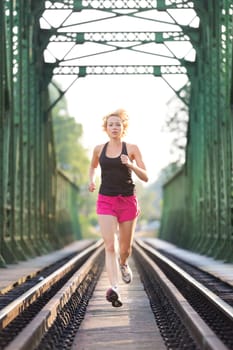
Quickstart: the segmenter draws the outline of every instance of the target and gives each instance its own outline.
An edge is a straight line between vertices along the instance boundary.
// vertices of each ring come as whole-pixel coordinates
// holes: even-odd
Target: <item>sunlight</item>
[[[161,11],[156,10],[156,2],[152,2],[150,8],[143,12],[130,10],[128,2],[128,9],[121,9],[120,1],[117,8],[112,13],[103,10],[91,9],[73,12],[69,9],[63,10],[49,9],[49,1],[47,9],[44,13],[40,23],[42,28],[58,28],[57,34],[52,37],[44,54],[46,62],[58,63],[54,72],[71,74],[70,68],[72,65],[72,73],[79,72],[79,66],[84,66],[85,79],[78,78],[66,94],[69,112],[77,121],[83,125],[83,143],[91,156],[94,145],[105,142],[106,136],[101,129],[102,117],[106,114],[119,108],[126,109],[130,117],[130,126],[126,141],[132,143],[137,143],[142,151],[146,164],[151,182],[155,180],[162,169],[174,160],[175,155],[170,153],[173,134],[164,131],[164,127],[167,110],[166,104],[172,96],[188,82],[185,67],[180,65],[180,60],[185,59],[191,62],[195,60],[196,53],[187,36],[183,32],[181,26],[198,27],[199,21],[193,9],[185,9]],[[69,82],[75,79],[74,75],[68,76],[58,75],[54,78],[64,90],[69,86]],[[138,66],[138,72],[143,75],[135,75],[133,65]],[[155,66],[161,67],[153,77],[153,70]],[[87,0],[82,6],[90,6]],[[104,2],[103,6],[107,9],[107,2]],[[94,7],[95,2],[91,1],[91,6]],[[121,75],[110,75],[115,72]],[[96,9],[100,3],[96,1]]]

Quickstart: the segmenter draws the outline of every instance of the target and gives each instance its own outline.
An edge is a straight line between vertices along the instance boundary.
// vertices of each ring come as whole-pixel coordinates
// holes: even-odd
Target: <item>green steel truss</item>
[[[56,165],[50,111],[57,101],[51,103],[48,93],[48,85],[56,75],[75,75],[74,81],[89,75],[130,74],[149,74],[164,79],[189,109],[189,117],[185,167],[165,185],[161,237],[186,248],[228,260],[232,260],[233,190],[232,161],[233,131],[232,118],[233,93],[232,82],[232,23],[233,7],[232,0],[175,0],[139,1],[57,0],[3,0],[0,4],[0,56],[0,157],[1,161],[0,176],[0,263],[12,262],[42,253],[74,239],[73,232],[79,232],[78,221],[74,211],[77,201],[78,189],[60,172],[56,170]],[[143,19],[151,23],[171,26],[167,31],[136,30],[128,31],[111,29],[100,31],[98,25],[105,20],[109,22],[122,18],[133,20]],[[164,61],[158,64],[118,64],[107,62],[96,64],[95,59],[110,53],[116,54],[126,49],[135,55],[142,54],[156,62],[158,57]],[[169,47],[169,43],[189,43],[196,56],[191,60],[187,54],[180,55]],[[168,76],[185,74],[188,78],[187,84],[176,90],[169,82]],[[190,23],[181,26],[175,15],[176,10],[194,11]],[[62,57],[51,51],[51,45],[63,44],[70,45]],[[165,54],[146,49],[148,44],[154,46],[163,45],[167,50]],[[79,18],[84,13],[95,13],[95,18],[79,22]],[[95,45],[92,52],[82,54],[85,44]],[[82,58],[93,58],[93,64],[79,64]],[[51,24],[61,13],[63,18],[58,25]],[[82,24],[95,26],[94,30],[82,30]],[[74,47],[78,50],[76,56],[70,55]],[[50,60],[44,60],[46,52],[50,54]],[[198,19],[199,26],[192,24]]]
[[[196,11],[200,19],[200,26],[199,30],[200,42],[196,48],[197,56],[195,67],[195,75],[191,76],[191,92],[189,108],[188,142],[186,152],[186,163],[184,169],[164,186],[164,213],[162,222],[161,235],[164,239],[175,242],[183,247],[227,261],[233,261],[233,173],[233,155],[232,151],[233,141],[233,111],[233,83],[232,62],[233,40],[233,1],[206,1],[204,2],[194,2]],[[178,199],[174,205],[173,197]]]
[[[158,66],[132,65],[128,66],[116,65],[115,66],[107,65],[103,66],[99,65],[97,66],[94,65],[90,66],[62,66],[54,68],[53,73],[56,75],[73,75],[77,74],[81,77],[88,75],[108,75],[115,74],[113,75],[122,74],[128,74],[126,75],[135,74],[139,75],[142,74],[152,74],[155,76],[160,76],[163,74],[186,74],[187,72],[186,68],[181,66],[176,65]]]
[[[124,32],[118,31],[120,32],[80,32],[76,33],[70,32],[61,32],[60,34],[54,33],[54,36],[50,36],[50,42],[75,42],[78,44],[82,44],[86,42],[97,42],[95,43],[103,42],[107,45],[113,46],[107,43],[116,42],[140,42],[142,41],[148,43],[152,42],[159,43],[163,43],[166,41],[189,41],[189,37],[183,32],[149,32]]]
[[[149,74],[164,79],[184,103],[188,105],[188,99],[182,91],[187,89],[186,85],[177,90],[167,81],[167,76],[171,74],[193,74],[193,64],[185,56],[177,57],[176,53],[165,43],[187,42],[192,43],[191,47],[198,45],[199,35],[198,29],[192,26],[192,22],[197,18],[194,8],[193,2],[189,1],[74,1],[54,1],[47,2],[44,18],[48,25],[47,29],[43,29],[41,39],[47,47],[52,55],[49,44],[66,43],[72,44],[62,58],[57,57],[54,53],[54,62],[51,63],[47,62],[46,75],[49,79],[54,75],[76,75],[79,77],[102,74],[111,75],[119,74],[123,75],[138,74]],[[101,55],[103,56],[109,53],[117,53],[122,50],[127,50],[135,53],[142,53],[149,57],[158,57],[171,60],[169,64],[149,65],[112,65],[109,61],[106,66],[102,64],[84,65],[78,62],[79,58],[93,57],[93,63],[96,57]],[[111,31],[111,23],[106,31],[99,31],[98,27],[100,23],[113,21],[121,18],[125,18],[133,20],[141,19],[154,24],[170,25],[168,31],[117,31]],[[167,12],[168,9],[175,10],[180,9],[193,10],[193,16],[190,21],[191,22],[181,26],[171,12]],[[78,54],[72,59],[69,55],[77,45],[81,52],[81,46],[88,43],[94,43],[98,46],[93,47],[93,52],[88,52],[86,55],[82,53]],[[153,49],[144,48],[146,44],[160,44],[167,48],[165,53],[153,52]],[[97,17],[84,20],[78,17],[84,13],[88,13],[95,10]],[[63,22],[58,26],[53,24],[53,16],[56,18],[58,13],[62,13],[64,17]],[[80,29],[83,24],[96,26],[96,30],[92,31],[88,30],[84,32]],[[156,18],[147,15],[149,10],[156,10],[157,13]],[[161,13],[166,13],[166,19],[160,16]],[[98,9],[101,14],[99,17],[97,13]],[[77,15],[75,20],[73,15]],[[50,12],[50,20],[48,15]],[[75,63],[72,62],[76,59]]]
[[[1,163],[0,170],[0,265],[16,262],[48,251],[64,244],[62,236],[58,237],[55,226],[56,222],[56,183],[61,175],[57,175],[52,130],[51,117],[46,113],[46,109],[49,104],[49,98],[47,90],[42,78],[44,69],[43,54],[43,48],[38,39],[40,35],[39,21],[44,9],[44,2],[15,0],[13,1],[0,1],[0,53],[1,57],[0,64],[0,159]],[[63,206],[68,207],[65,198]],[[69,186],[68,179],[66,185]]]
[[[68,9],[73,9],[77,11],[81,11],[83,9],[93,9],[103,10],[101,9],[108,10],[120,10],[124,9],[129,11],[134,11],[138,9],[141,11],[146,11],[149,9],[156,9],[160,11],[165,11],[170,8],[175,9],[180,8],[189,9],[194,7],[193,1],[185,0],[143,0],[145,1],[137,0],[107,0],[109,1],[103,0],[91,0],[87,1],[73,0],[53,0],[48,3],[49,8],[54,9],[61,9],[59,8]]]

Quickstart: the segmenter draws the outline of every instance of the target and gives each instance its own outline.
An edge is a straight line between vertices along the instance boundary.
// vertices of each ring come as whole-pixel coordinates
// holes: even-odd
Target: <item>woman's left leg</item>
[[[120,265],[124,265],[127,264],[127,260],[130,255],[131,255],[133,238],[137,220],[137,218],[134,219],[130,221],[126,221],[121,223],[119,223],[119,241],[120,261]]]
[[[105,244],[105,253],[106,269],[107,273],[111,286],[118,286],[118,266],[117,262],[116,249],[115,234],[117,230],[117,221],[115,216],[109,215],[98,215],[98,219],[100,227],[101,234]]]
[[[133,278],[132,271],[130,268],[127,260],[131,254],[132,248],[133,237],[137,219],[136,217],[135,219],[131,221],[127,221],[119,224],[119,239],[120,261],[120,269],[122,277],[122,279],[126,284],[131,283]]]

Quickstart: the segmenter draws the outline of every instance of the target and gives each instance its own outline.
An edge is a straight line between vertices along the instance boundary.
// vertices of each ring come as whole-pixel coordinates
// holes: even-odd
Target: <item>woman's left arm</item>
[[[148,177],[145,164],[144,163],[141,153],[137,145],[131,145],[130,147],[131,149],[129,153],[133,160],[134,159],[136,163],[136,164],[130,161],[127,155],[123,155],[122,153],[121,157],[122,163],[124,164],[132,170],[139,178],[140,179],[145,182],[148,182]]]

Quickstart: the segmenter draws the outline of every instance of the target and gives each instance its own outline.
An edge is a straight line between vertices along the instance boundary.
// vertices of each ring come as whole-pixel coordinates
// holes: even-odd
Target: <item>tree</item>
[[[81,124],[76,122],[75,118],[70,116],[68,112],[67,103],[66,99],[63,97],[55,106],[52,111],[53,128],[54,132],[55,147],[57,163],[57,167],[65,173],[71,181],[75,183],[79,188],[78,202],[79,220],[82,228],[83,236],[87,237],[89,235],[91,226],[96,226],[97,221],[97,217],[95,213],[95,202],[96,198],[87,192],[88,182],[88,171],[90,160],[89,161],[88,151],[83,147],[82,142],[83,128]],[[58,90],[56,90],[51,86],[50,91],[51,101],[55,100],[57,96],[56,95]]]
[[[65,172],[68,177],[79,186],[87,183],[88,168],[89,164],[89,159],[87,150],[83,147],[82,142],[83,128],[81,124],[76,122],[75,118],[71,117],[68,112],[67,103],[66,99],[63,97],[55,106],[52,111],[55,144],[57,163],[58,168]],[[51,99],[55,99],[55,95],[56,91],[51,88],[50,91]]]
[[[177,163],[178,167],[185,163],[186,157],[186,150],[187,138],[188,126],[189,114],[188,107],[178,98],[175,96],[167,103],[168,107],[168,112],[166,118],[164,129],[170,132],[173,137],[173,140],[171,148],[171,154],[173,154],[174,163]],[[188,86],[184,93],[188,94],[189,92]]]

